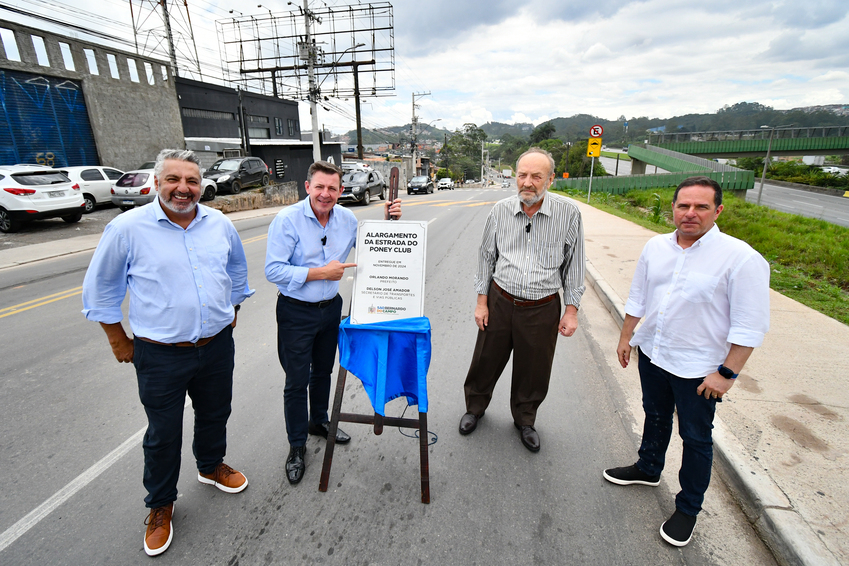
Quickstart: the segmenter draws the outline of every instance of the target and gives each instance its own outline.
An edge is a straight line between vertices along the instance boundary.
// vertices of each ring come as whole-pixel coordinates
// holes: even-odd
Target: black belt
[[[537,300],[528,300],[515,297],[504,290],[493,280],[492,284],[497,291],[503,296],[512,302],[516,306],[525,307],[536,306],[548,303],[552,301],[557,297],[557,293],[548,296]]]
[[[136,336],[138,339],[149,343],[166,346],[179,347],[193,347],[197,348],[202,347],[208,344],[222,332],[227,326],[215,335],[210,337],[202,338],[195,342],[186,342],[168,343],[156,341],[151,339],[139,336]]]
[[[300,305],[319,308],[324,308],[330,305],[335,301],[336,297],[328,300],[324,300],[317,302],[309,302],[303,301],[290,297],[283,295],[278,290],[278,295],[284,300],[288,302]]]

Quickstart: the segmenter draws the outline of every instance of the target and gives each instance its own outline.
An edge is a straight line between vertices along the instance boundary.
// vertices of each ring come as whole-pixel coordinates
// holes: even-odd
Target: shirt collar
[[[718,226],[714,224],[711,229],[695,242],[691,247],[700,247],[709,244],[714,239],[718,237],[720,230]],[[677,230],[667,235],[667,237],[672,244],[680,247],[677,236],[678,232]]]

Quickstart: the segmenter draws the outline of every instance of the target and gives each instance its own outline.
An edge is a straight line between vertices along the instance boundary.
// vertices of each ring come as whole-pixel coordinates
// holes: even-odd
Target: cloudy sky
[[[622,115],[664,118],[694,112],[713,112],[725,105],[748,100],[783,109],[810,105],[849,103],[849,3],[845,0],[725,0],[699,1],[653,0],[634,1],[612,0],[398,0],[394,1],[395,97],[369,99],[362,105],[364,126],[374,128],[401,125],[411,121],[411,92],[431,92],[419,100],[418,116],[423,123],[439,120],[436,125],[453,129],[467,122],[543,122],[550,118],[586,113],[613,120]],[[127,0],[3,0],[7,4],[133,40]],[[216,67],[218,48],[214,21],[230,17],[230,10],[258,16],[290,10],[285,0],[265,0],[247,3],[233,0],[188,0],[201,59]],[[333,106],[341,111],[319,110],[320,123],[339,134],[353,128],[351,101],[337,100]],[[311,7],[340,6],[357,0],[311,0]],[[23,18],[0,9],[0,18],[30,23]],[[309,125],[308,105],[302,104],[302,126]]]

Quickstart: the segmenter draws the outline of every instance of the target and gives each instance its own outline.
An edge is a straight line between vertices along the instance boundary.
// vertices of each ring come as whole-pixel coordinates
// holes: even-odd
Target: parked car
[[[834,166],[825,166],[827,167],[822,167],[822,171],[825,173],[829,173],[831,174],[838,175],[842,174],[843,171],[839,168]]]
[[[73,182],[80,186],[85,203],[85,213],[92,213],[97,205],[111,202],[111,187],[125,172],[112,168],[99,166],[74,166],[57,168]]]
[[[447,177],[439,180],[437,187],[438,190],[442,190],[444,189],[449,190],[454,190],[454,183],[452,179]]]
[[[85,206],[82,192],[79,185],[71,182],[69,178],[60,171],[43,166],[39,169],[29,166],[0,166],[0,232],[8,233],[17,231],[23,223],[33,220],[61,217],[65,222],[74,223],[81,219]]]
[[[376,170],[352,170],[343,174],[342,181],[342,185],[343,191],[339,198],[341,202],[348,201],[357,202],[363,205],[368,205],[372,196],[376,196],[383,200],[387,197],[387,184],[382,174]]]
[[[501,184],[502,188],[509,188],[511,185],[510,181],[508,179],[504,179]]]
[[[411,179],[407,187],[407,193],[410,194],[421,192],[426,193],[433,193],[434,189],[433,181],[427,176],[416,176]]]
[[[239,193],[243,187],[254,185],[264,186],[270,183],[270,176],[268,166],[260,159],[255,157],[221,158],[203,173],[203,177],[215,181],[219,190],[225,190],[234,194]]]
[[[112,196],[111,201],[123,211],[152,202],[158,193],[154,183],[154,170],[152,168],[148,169],[131,171],[124,173],[113,186],[111,190]]]

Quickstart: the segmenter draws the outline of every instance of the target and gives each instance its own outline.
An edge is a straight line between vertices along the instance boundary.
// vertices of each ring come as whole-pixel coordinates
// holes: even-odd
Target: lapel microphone
[[[531,229],[531,223],[528,223],[525,228],[526,233],[530,233]]]
[[[323,246],[326,245],[327,240],[327,236],[325,234],[325,236],[321,238],[321,241]]]

